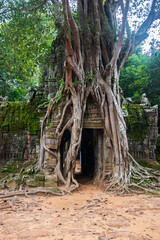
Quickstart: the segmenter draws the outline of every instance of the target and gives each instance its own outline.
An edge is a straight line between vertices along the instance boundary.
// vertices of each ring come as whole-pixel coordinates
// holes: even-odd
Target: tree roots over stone
[[[103,176],[103,183],[107,184],[106,192],[111,191],[120,194],[142,193],[147,192],[145,193],[159,194],[160,186],[160,172],[154,170],[150,168],[143,167],[137,163],[135,159],[130,155],[127,148],[124,148],[127,146],[126,129],[124,120],[117,103],[112,94],[111,95],[113,100],[114,108],[113,116],[116,117],[116,123],[110,130],[109,126],[113,126],[112,125],[108,116],[110,114],[109,109],[106,105],[107,94],[104,93],[101,87],[97,85],[96,87],[92,87],[88,93],[87,98],[89,93],[96,99],[100,106],[102,119],[104,120],[104,129],[105,129],[109,147],[113,151],[112,156],[118,155],[121,160],[126,167],[122,168],[123,165],[118,167],[119,169],[119,176],[115,178],[114,171],[108,181],[108,176]],[[81,122],[77,124],[77,118],[74,114],[73,107],[73,99],[72,97],[68,100],[67,100],[62,112],[61,118],[57,127],[56,132],[59,142],[59,148],[61,143],[61,142],[64,131],[67,129],[70,131],[72,136],[75,134],[74,139],[72,137],[70,147],[66,156],[64,170],[66,171],[64,175],[61,170],[60,165],[60,149],[58,155],[58,162],[56,167],[55,172],[59,178],[66,186],[66,192],[70,193],[80,186],[74,177],[75,163],[78,152],[80,145],[82,134],[82,121],[84,114],[86,106],[87,99],[86,97],[82,115],[81,116]],[[114,134],[118,137],[118,127],[121,126],[121,130],[119,133],[119,137],[121,140],[120,145],[118,145],[116,150],[113,144],[114,138]],[[72,115],[71,117],[63,127],[64,120],[66,111],[71,106]],[[50,105],[49,109],[44,120],[46,120],[50,114],[53,106],[54,99]],[[55,154],[51,150],[46,147],[43,140],[43,148],[51,154],[55,156]],[[115,159],[113,156],[112,166],[114,165]],[[115,140],[114,144],[118,144]],[[115,152],[117,149],[120,152]],[[78,108],[77,104],[75,108]],[[114,127],[114,131],[110,131],[113,129]],[[43,137],[43,130],[42,135]]]
[[[105,192],[111,191],[121,195],[126,194],[134,194],[132,193],[138,194],[147,193],[156,195],[160,195],[160,171],[152,169],[152,168],[143,167],[137,163],[135,159],[130,155],[131,163],[130,179],[128,183],[120,181],[122,180],[120,179],[116,179],[118,180],[112,179],[110,179],[110,181],[106,183],[107,187],[106,186]]]
[[[122,114],[119,81],[120,71],[125,62],[132,53],[137,45],[143,40],[142,36],[146,33],[155,19],[149,16],[155,16],[155,2],[154,0],[148,17],[136,33],[132,34],[128,26],[127,14],[130,9],[129,5],[131,1],[115,1],[79,0],[77,8],[79,15],[79,23],[78,27],[73,15],[68,0],[62,0],[62,11],[57,10],[58,29],[62,30],[60,35],[65,51],[64,69],[63,74],[64,86],[61,90],[62,97],[65,101],[61,114],[61,118],[56,130],[56,134],[58,141],[58,151],[57,164],[55,171],[61,181],[68,187],[72,186],[76,189],[79,185],[74,177],[76,160],[81,144],[84,114],[85,114],[88,96],[91,96],[99,106],[104,127],[104,131],[107,155],[111,157],[111,165],[110,184],[106,190],[123,190],[120,192],[130,192],[129,188],[132,187],[132,192],[137,192],[148,188],[148,192],[157,187],[152,182],[156,180],[158,183],[158,174],[149,169],[145,169],[139,166],[129,154],[126,130],[126,124]],[[39,168],[43,169],[44,155],[44,150],[53,155],[52,151],[45,146],[45,123],[52,111],[54,105],[59,98],[58,93],[51,103],[42,124]],[[62,170],[60,146],[65,129],[71,133],[70,145],[66,153]],[[122,23],[117,35],[118,24],[116,21],[116,15],[119,8],[122,13]],[[67,121],[66,114],[69,109],[71,115]],[[56,8],[57,0],[51,0]]]

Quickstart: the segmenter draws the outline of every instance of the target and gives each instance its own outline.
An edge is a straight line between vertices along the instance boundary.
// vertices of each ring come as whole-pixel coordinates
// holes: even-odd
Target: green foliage
[[[59,92],[57,93],[58,97],[56,100],[56,103],[60,102],[58,101],[62,98],[62,94],[63,93]]]
[[[126,97],[132,97],[134,101],[135,100],[139,100],[142,94],[146,93],[147,97],[152,105],[154,105],[158,104],[158,105],[160,109],[160,50],[156,52],[154,48],[154,50],[150,56],[145,55],[139,52],[132,55],[128,60],[125,65],[122,69],[120,77],[120,85],[124,93],[125,98]],[[160,113],[159,115],[159,128],[160,126]]]
[[[56,100],[56,103],[60,102],[59,101],[62,97],[62,92],[61,91],[64,86],[65,83],[63,79],[60,79],[59,83],[60,85],[59,84],[59,89],[57,93],[58,97]]]
[[[77,80],[73,82],[75,83],[73,84],[81,84],[81,80]]]
[[[152,165],[151,165],[146,161],[141,161],[143,160],[137,162],[139,163],[139,164],[144,167],[150,168]]]
[[[46,9],[40,8],[37,10],[29,12],[30,11],[25,10],[27,7],[27,1],[7,1],[8,10],[5,17],[1,18],[0,27],[0,39],[1,43],[0,48],[0,95],[5,96],[9,96],[9,101],[26,101],[27,99],[28,87],[33,87],[38,85],[41,79],[42,73],[42,67],[44,63],[46,54],[50,52],[52,42],[55,36],[55,31],[54,22],[52,18],[50,9],[50,5],[46,5]],[[14,6],[15,10],[11,15],[9,9]],[[34,7],[34,3],[32,3],[32,8]]]
[[[124,67],[122,68],[120,78],[120,86],[123,90],[125,98],[126,97],[132,97],[137,98],[137,94],[139,98],[139,94],[135,91],[135,84],[141,81],[141,87],[144,85],[148,78],[146,71],[147,56],[146,56],[141,53],[139,54],[132,54],[132,55],[127,61]]]
[[[63,87],[65,83],[63,79],[60,80],[59,91],[63,88]]]
[[[49,127],[52,127],[53,125],[52,121],[51,123],[50,121]]]
[[[95,75],[90,72],[87,72],[85,76],[87,85],[91,85],[92,82],[95,77]]]
[[[158,104],[158,103],[160,99],[159,97],[160,93],[160,51],[156,51],[158,52],[153,52],[151,56],[147,56],[143,54],[133,54],[127,61],[125,65],[122,69],[120,77],[120,85],[123,90],[125,98],[126,97],[133,97],[133,99],[139,99],[141,95],[145,92],[147,95],[152,104]]]
[[[5,128],[4,127],[9,125],[9,122],[8,121],[4,121],[1,126],[1,128]]]

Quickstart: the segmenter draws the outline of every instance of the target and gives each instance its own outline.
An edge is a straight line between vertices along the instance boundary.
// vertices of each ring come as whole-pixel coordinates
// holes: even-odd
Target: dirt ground
[[[82,239],[87,240],[101,240],[105,239],[130,240],[160,240],[160,197],[146,195],[122,196],[116,196],[112,194],[104,194],[103,191],[95,186],[87,184],[88,185],[83,185],[75,192],[71,195],[66,195],[61,197],[51,196],[45,196],[19,197],[15,198],[13,202],[15,209],[11,206],[6,209],[0,209],[0,240],[21,240],[25,239],[30,240],[78,240]]]

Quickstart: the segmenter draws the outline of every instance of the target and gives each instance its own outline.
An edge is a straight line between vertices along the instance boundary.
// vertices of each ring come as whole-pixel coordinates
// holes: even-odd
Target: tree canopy
[[[27,91],[26,86],[32,85],[37,85],[41,77],[42,66],[44,62],[45,56],[50,50],[51,43],[56,35],[55,30],[55,21],[58,28],[62,22],[62,16],[61,12],[55,14],[55,6],[59,6],[61,1],[38,0],[36,1],[16,0],[12,1],[8,0],[2,0],[0,6],[0,36],[1,44],[0,51],[1,55],[0,62],[0,80],[1,90],[0,95],[4,96],[9,94],[10,100],[25,100]],[[147,0],[143,1],[129,1],[127,23],[125,34],[123,51],[121,51],[121,57],[124,50],[127,58],[130,53],[126,51],[127,45],[131,43],[131,38],[135,37],[134,45],[137,45],[148,36],[148,31],[153,21],[159,18],[159,9],[160,5],[159,1],[153,1],[151,6],[151,1]],[[109,19],[109,26],[114,30],[110,36],[110,42],[117,38],[120,32],[122,25],[122,16],[124,13],[124,5],[123,1],[107,1],[103,0],[103,4],[105,8],[106,14]],[[77,11],[77,7],[80,3],[79,1],[70,1],[71,6],[74,11]],[[88,26],[92,32],[95,28],[90,21]],[[74,15],[79,22],[79,18],[77,13]],[[157,21],[154,27],[159,23]],[[107,25],[103,27],[107,28]],[[25,97],[21,97],[22,94]]]
[[[46,9],[28,12],[19,7],[19,5],[22,1],[18,4],[18,1],[11,1],[7,3],[12,5],[11,6],[15,3],[15,10],[11,13],[6,10],[5,17],[1,16],[0,31],[0,39],[1,43],[0,48],[0,87],[1,85],[0,95],[4,96],[8,95],[10,101],[26,101],[27,93],[29,87],[37,86],[42,76],[42,71],[43,65],[46,60],[46,56],[50,53],[51,44],[55,36],[55,27],[54,21],[51,16],[50,7],[52,6],[47,5]]]
[[[152,105],[158,105],[158,108],[160,108],[160,50],[155,50],[155,48],[151,55],[146,55],[141,52],[135,52],[126,62],[124,66],[121,71],[120,81],[120,85],[123,91],[124,96],[127,98],[127,97],[131,97],[133,101],[140,101],[140,99],[143,93],[146,93],[147,97]],[[160,113],[159,116],[158,126],[160,129]]]
[[[152,105],[159,104],[160,88],[160,50],[159,50],[152,52],[152,54],[148,56],[144,54],[140,53],[134,53],[127,61],[122,69],[121,73],[120,82],[120,86],[122,87],[124,94],[125,97],[133,97],[133,100],[139,100],[142,94],[146,93]]]

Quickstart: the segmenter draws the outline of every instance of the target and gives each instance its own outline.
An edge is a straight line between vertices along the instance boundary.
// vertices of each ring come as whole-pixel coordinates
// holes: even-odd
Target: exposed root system
[[[110,191],[116,192],[118,194],[130,194],[134,193],[138,194],[147,193],[158,195],[160,194],[160,172],[151,168],[149,168],[143,167],[136,162],[134,158],[130,155],[131,162],[130,166],[131,168],[130,173],[130,177],[129,182],[122,182],[120,178],[115,181],[114,179],[111,179],[107,185],[105,192]]]

